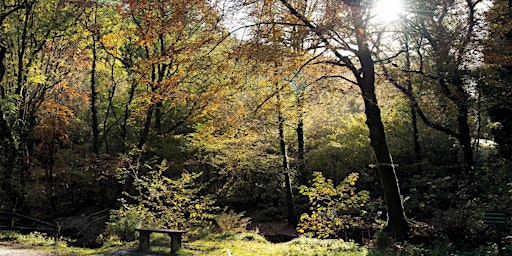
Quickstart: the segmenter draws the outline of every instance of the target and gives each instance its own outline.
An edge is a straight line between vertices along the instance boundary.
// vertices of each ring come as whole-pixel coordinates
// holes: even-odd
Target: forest
[[[75,0],[1,0],[0,13],[0,211],[16,213],[61,224],[62,235],[77,239],[77,244],[96,248],[109,239],[134,241],[136,227],[187,229],[189,240],[212,233],[260,227],[266,238],[280,243],[301,236],[323,239],[341,239],[365,246],[411,243],[428,247],[443,243],[458,249],[477,248],[511,232],[511,226],[488,226],[483,220],[485,211],[512,212],[512,1],[500,0]],[[101,217],[86,225],[79,217],[99,213]],[[283,226],[286,232],[265,233],[264,226]]]

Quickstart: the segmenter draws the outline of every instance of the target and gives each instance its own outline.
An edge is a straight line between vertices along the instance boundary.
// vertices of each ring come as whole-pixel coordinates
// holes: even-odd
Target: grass
[[[180,254],[184,256],[199,255],[224,256],[228,255],[228,251],[233,255],[255,256],[276,255],[334,255],[363,256],[367,255],[367,250],[353,243],[340,240],[323,240],[308,238],[299,238],[286,243],[274,244],[267,241],[261,236],[255,233],[251,233],[233,234],[226,233],[222,234],[212,235],[199,240],[188,242],[184,242]],[[0,241],[8,242],[9,246],[22,249],[40,250],[57,255],[103,255],[122,250],[129,250],[134,251],[138,242],[127,243],[115,242],[110,242],[106,244],[101,248],[93,249],[70,247],[63,240],[55,247],[53,239],[40,234],[21,235],[14,232],[0,232]],[[170,254],[169,242],[167,237],[156,234],[152,237],[150,254]]]
[[[184,245],[181,255],[200,255],[223,256],[228,255],[228,251],[233,255],[259,256],[290,255],[288,256],[311,255],[324,256],[332,255],[363,256],[367,255],[367,250],[351,242],[345,242],[341,240],[322,240],[304,237],[295,239],[290,242],[275,244],[266,241],[260,236],[253,233],[244,233],[221,239],[214,239],[208,238],[192,242]]]
[[[228,255],[228,250],[231,255],[258,256],[273,256],[277,255],[302,256],[312,255],[321,256],[335,255],[358,256],[363,256],[367,255],[367,250],[351,242],[345,242],[341,240],[324,240],[308,238],[298,238],[286,243],[273,244],[265,240],[265,238],[258,234],[253,232],[239,233],[237,234],[228,232],[220,234],[213,234],[198,240],[183,243],[182,249],[179,255],[186,256],[199,255],[220,256],[224,256]],[[168,236],[156,234],[151,237],[151,254],[166,254],[170,253]]]
[[[227,256],[228,252],[232,255],[257,256],[283,255],[290,256],[332,256],[336,255],[351,256],[394,256],[437,255],[462,256],[497,255],[497,250],[492,245],[486,246],[467,252],[453,252],[451,246],[442,245],[438,248],[422,248],[422,246],[404,245],[404,250],[378,250],[359,246],[352,242],[346,242],[342,240],[324,240],[301,237],[285,243],[274,244],[267,241],[261,236],[253,232],[237,234],[227,233],[210,235],[201,239],[193,241],[184,241],[180,255],[185,256],[199,255],[220,256]],[[106,243],[103,247],[94,249],[82,248],[68,246],[64,240],[55,245],[53,239],[39,233],[34,233],[27,235],[21,235],[15,232],[3,231],[0,235],[0,244],[21,249],[39,250],[43,253],[55,255],[106,255],[118,251],[128,251],[134,253],[130,255],[143,255],[136,253],[137,242],[127,242],[111,241]],[[168,255],[170,252],[168,236],[156,234],[152,238],[150,255]]]
[[[37,232],[35,232],[25,235],[23,235],[13,231],[0,231],[0,239],[1,245],[3,245],[18,249],[26,249],[37,250],[46,253],[50,253],[53,255],[64,255],[68,256],[75,255],[103,255],[122,249],[134,247],[134,242],[130,243],[112,242],[106,243],[103,247],[94,249],[68,246],[66,240],[60,240],[56,245],[53,238]]]

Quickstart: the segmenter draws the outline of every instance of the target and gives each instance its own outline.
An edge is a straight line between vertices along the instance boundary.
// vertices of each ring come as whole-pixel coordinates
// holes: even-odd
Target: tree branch
[[[294,16],[302,22],[316,34],[325,45],[327,49],[329,49],[341,62],[345,63],[346,67],[356,76],[359,76],[359,71],[348,57],[341,54],[333,47],[320,29],[308,20],[305,16],[300,13],[286,0],[279,0],[290,12]]]
[[[462,136],[459,133],[440,124],[432,121],[427,117],[421,108],[412,91],[408,90],[407,88],[403,86],[395,79],[390,75],[386,67],[383,64],[382,66],[386,79],[390,82],[404,94],[411,102],[414,109],[418,114],[421,120],[428,126],[439,131],[443,132],[448,135],[452,136],[458,139]]]

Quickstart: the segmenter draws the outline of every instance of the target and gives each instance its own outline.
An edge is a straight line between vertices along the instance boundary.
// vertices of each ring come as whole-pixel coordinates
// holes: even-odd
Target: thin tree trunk
[[[299,92],[299,94],[297,97],[298,120],[296,131],[297,135],[298,153],[298,167],[299,185],[303,185],[307,184],[311,177],[306,171],[305,160],[305,147],[304,134],[303,103],[303,92]]]
[[[154,113],[155,115],[155,123],[154,127],[157,134],[161,134],[162,132],[161,126],[162,114],[162,110],[163,104],[160,99],[156,104]],[[167,70],[168,66],[168,64],[163,63],[165,64],[159,64],[157,70],[157,80],[158,84],[162,82],[165,78],[165,74]],[[160,53],[163,54],[166,52],[165,45],[164,35],[159,33]]]
[[[48,177],[47,175],[48,183],[48,190],[50,193],[50,209],[55,218],[57,213],[56,194],[54,180],[53,176],[54,176],[55,149],[56,137],[56,118],[54,118],[52,124],[53,122],[52,133],[52,137],[50,142],[50,146],[48,154],[49,159],[48,164]]]
[[[137,84],[135,80],[133,80],[130,89],[128,102],[125,104],[124,113],[123,123],[121,129],[121,136],[123,148],[122,151],[123,153],[126,152],[126,144],[127,136],[128,130],[127,132],[128,121],[130,117],[130,106],[133,100],[135,93],[136,86]]]
[[[0,83],[1,83],[5,74],[6,70],[5,63],[4,65],[4,60],[6,56],[7,50],[7,48],[2,45],[0,45]],[[6,94],[5,89],[3,86],[0,86],[0,96],[2,99],[5,98]]]
[[[439,79],[439,85],[443,94],[454,103],[457,111],[457,116],[456,120],[458,129],[456,138],[459,140],[460,145],[463,155],[463,162],[464,174],[467,179],[472,179],[472,175],[474,167],[474,162],[471,141],[471,130],[469,124],[469,108],[468,104],[469,100],[469,95],[465,91],[461,75],[459,70],[451,70],[451,76],[449,80],[453,86],[453,89],[447,85],[447,80],[443,78]],[[438,71],[440,75],[444,73],[443,68]],[[443,52],[448,57],[449,55]]]
[[[162,106],[163,106],[162,102],[157,102],[155,105],[155,113],[154,111],[155,117],[155,121],[154,128],[157,134],[162,134],[161,124],[162,116]]]
[[[305,88],[299,85],[297,92],[297,103],[298,119],[296,131],[297,135],[298,165],[298,179],[299,185],[306,185],[312,177],[311,173],[307,173],[306,167],[305,156],[305,150],[304,127],[304,108]],[[292,45],[293,49],[296,54],[300,55],[305,47],[304,43],[305,37],[305,32],[307,28],[301,26],[297,26],[293,28],[295,34],[292,39]],[[308,0],[304,0],[299,4],[298,9],[300,13],[306,13],[308,4]]]
[[[415,102],[409,98],[409,107],[411,115],[411,123],[413,131],[413,146],[416,166],[416,170],[418,174],[422,173],[422,163],[421,146],[419,142],[419,137],[418,120]],[[406,46],[406,70],[411,70],[410,54],[409,49],[409,41],[406,36],[405,48]],[[406,89],[410,95],[413,95],[413,90],[411,78],[411,74],[408,73],[406,79]]]
[[[93,34],[92,57],[93,57],[92,62],[91,75],[90,80],[91,86],[90,84],[91,93],[90,91],[91,100],[91,104],[92,122],[91,124],[93,140],[92,144],[92,150],[94,154],[99,154],[99,131],[98,112],[96,104],[97,97],[96,84],[96,61],[97,63],[96,35]]]
[[[276,97],[277,97],[278,124],[279,134],[279,139],[280,149],[282,157],[282,165],[285,181],[285,202],[287,209],[287,219],[289,223],[295,225],[297,224],[297,220],[295,215],[293,197],[292,184],[290,174],[290,170],[284,134],[284,119],[281,108],[281,103],[280,92],[278,92]]]
[[[149,134],[151,126],[151,121],[153,116],[154,110],[155,105],[152,103],[150,107],[148,109],[146,113],[146,117],[143,129],[142,129],[139,137],[139,141],[137,145],[138,149],[142,149],[149,137]]]
[[[419,142],[419,134],[418,123],[418,119],[414,103],[410,102],[409,106],[411,114],[411,124],[413,131],[413,147],[414,151],[415,163],[417,166],[416,170],[419,175],[422,171],[422,153],[421,146]]]
[[[25,73],[24,68],[24,61],[27,44],[27,36],[28,24],[30,19],[29,16],[31,12],[32,8],[32,5],[28,5],[30,6],[25,7],[25,19],[23,23],[23,27],[21,35],[20,48],[18,52],[17,75],[17,83],[15,92],[18,96],[22,93],[24,73]]]
[[[110,111],[111,109],[114,114],[114,118],[116,116],[114,107],[113,100],[117,86],[117,84],[115,80],[115,73],[114,75],[115,67],[115,60],[114,60],[111,66],[111,73],[110,78],[112,82],[112,87],[108,95],[108,106],[107,106],[103,121],[103,139],[105,147],[105,152],[106,154],[110,154],[110,149],[108,137],[109,132],[108,123],[108,119],[110,115]]]
[[[27,90],[24,90],[27,81],[26,70],[25,71],[28,34],[28,29],[32,14],[33,8],[33,3],[28,3],[24,9],[24,19],[17,59],[16,81],[15,94],[20,97],[18,101],[17,117],[11,127],[11,131],[13,132],[13,136],[18,138],[15,143],[18,143],[16,152],[12,154],[12,159],[7,160],[13,163],[10,175],[10,185],[12,189],[11,194],[15,198],[11,198],[14,209],[23,209],[25,206],[26,185],[25,187],[27,171],[30,164],[29,159],[34,146],[33,144],[32,129],[35,124],[35,114],[30,109],[30,103],[26,99]]]
[[[457,118],[457,122],[460,136],[459,140],[463,154],[464,167],[466,175],[471,179],[473,174],[474,164],[473,152],[471,142],[471,132],[469,124],[469,120],[468,109],[467,105],[463,102],[459,102],[457,105],[457,111],[458,113]]]

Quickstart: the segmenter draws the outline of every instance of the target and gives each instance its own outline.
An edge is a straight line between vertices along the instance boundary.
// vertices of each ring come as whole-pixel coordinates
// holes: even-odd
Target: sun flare
[[[373,11],[376,20],[380,22],[390,22],[394,21],[398,19],[403,10],[403,5],[402,0],[376,0],[375,5]]]

